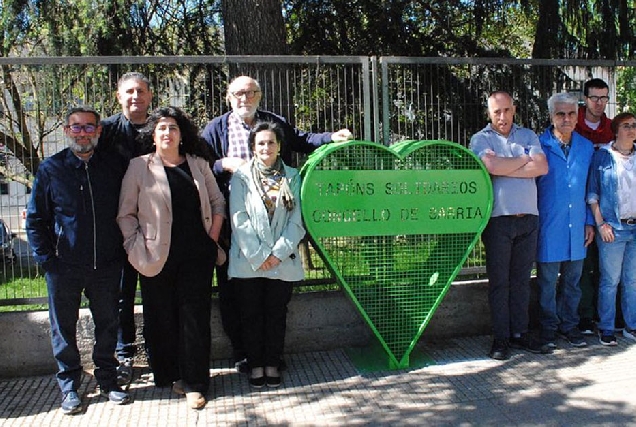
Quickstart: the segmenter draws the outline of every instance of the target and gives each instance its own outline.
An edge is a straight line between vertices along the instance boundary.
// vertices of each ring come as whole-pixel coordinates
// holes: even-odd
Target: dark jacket
[[[138,128],[126,118],[124,114],[120,112],[101,121],[102,130],[100,136],[98,145],[96,151],[108,151],[116,153],[120,157],[122,162],[127,166],[130,160],[135,157],[146,154],[147,150],[143,148],[137,140],[138,133]]]
[[[302,131],[293,127],[282,117],[267,111],[257,110],[256,115],[256,121],[269,121],[277,123],[282,126],[285,134],[281,149],[280,155],[284,163],[288,165],[292,164],[292,152],[310,153],[322,145],[331,142],[331,138],[332,132],[318,133],[310,133]],[[228,147],[228,119],[231,111],[221,116],[217,117],[207,124],[202,133],[202,136],[210,146],[214,158],[213,171],[221,190],[227,197],[229,182],[232,174],[223,170],[221,164],[221,159],[227,157]]]
[[[76,156],[70,149],[66,148],[44,161],[39,167],[34,180],[31,199],[27,209],[26,226],[27,236],[36,261],[47,270],[51,269],[61,262],[70,266],[96,269],[115,266],[123,263],[125,256],[122,236],[116,221],[121,181],[125,172],[120,160],[113,153],[96,152],[86,164]]]

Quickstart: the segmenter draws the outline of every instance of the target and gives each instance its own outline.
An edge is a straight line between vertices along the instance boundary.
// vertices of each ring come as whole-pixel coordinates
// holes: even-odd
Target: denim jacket
[[[617,196],[618,192],[618,181],[615,162],[609,150],[611,143],[597,150],[593,155],[587,186],[587,195],[586,199],[589,205],[592,202],[598,202],[601,213],[604,221],[608,223],[615,229],[623,229],[620,219],[619,212],[619,205]]]

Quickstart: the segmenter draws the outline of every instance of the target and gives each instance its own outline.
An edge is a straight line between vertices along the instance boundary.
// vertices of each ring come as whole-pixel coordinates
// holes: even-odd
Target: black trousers
[[[185,256],[176,259],[170,255],[162,271],[155,277],[140,276],[144,313],[144,338],[150,366],[154,375],[155,385],[160,387],[169,386],[178,379],[183,380],[186,392],[190,391],[207,392],[209,385],[209,363],[211,340],[210,322],[211,302],[211,290],[215,256],[202,256],[192,252]]]
[[[134,309],[137,285],[139,273],[135,269],[130,263],[126,261],[122,273],[119,304],[119,323],[116,352],[118,360],[122,361],[129,358],[133,358],[136,352],[136,331],[134,315]]]
[[[294,282],[260,278],[246,278],[244,279],[232,279],[231,283],[236,286],[241,307],[240,312],[243,337],[248,363],[251,368],[269,366],[278,367],[283,353],[286,329],[287,306],[291,298]]]
[[[224,265],[216,267],[216,271],[218,288],[220,313],[223,330],[229,339],[232,347],[234,361],[237,362],[246,358],[242,335],[241,318],[240,312],[241,306],[239,299],[239,291],[236,285],[228,280],[228,261]]]

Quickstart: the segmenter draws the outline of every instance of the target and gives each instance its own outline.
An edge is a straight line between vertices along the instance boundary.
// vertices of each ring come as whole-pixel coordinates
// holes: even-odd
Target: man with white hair
[[[250,159],[251,153],[248,144],[248,138],[250,131],[258,121],[267,121],[276,123],[282,127],[284,134],[280,155],[285,164],[292,164],[292,152],[310,153],[323,144],[350,140],[354,135],[347,129],[342,129],[335,132],[315,133],[308,133],[293,127],[281,116],[258,108],[262,95],[260,84],[254,79],[248,76],[239,76],[230,82],[225,99],[233,110],[213,119],[203,130],[202,135],[211,148],[217,160],[211,165],[218,184],[227,200],[229,195],[229,181],[235,171]],[[239,309],[235,294],[235,287],[228,283],[227,272],[227,262],[223,266],[217,267],[217,282],[219,286],[220,312],[223,327],[231,342],[237,369],[241,372],[247,372],[247,366],[245,362],[245,353],[242,342]],[[229,246],[230,231],[226,222],[219,242],[226,252]]]
[[[583,347],[587,344],[580,330],[578,309],[581,293],[579,284],[587,247],[594,239],[594,221],[585,199],[588,172],[594,150],[593,145],[576,131],[578,98],[570,93],[557,93],[549,98],[548,103],[551,124],[539,138],[549,166],[548,174],[537,177],[539,224],[537,256],[541,334],[541,343],[555,349],[557,332],[574,347]]]

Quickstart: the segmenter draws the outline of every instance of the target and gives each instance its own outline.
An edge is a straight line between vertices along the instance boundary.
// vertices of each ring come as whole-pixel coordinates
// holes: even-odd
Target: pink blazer
[[[124,237],[124,246],[131,264],[142,274],[149,277],[156,276],[163,268],[167,259],[171,242],[172,211],[171,194],[163,163],[158,155],[153,153],[132,159],[122,182],[117,221]],[[186,159],[190,168],[194,182],[198,189],[201,206],[202,220],[205,229],[210,233],[214,215],[225,216],[225,201],[207,161],[187,154]]]

